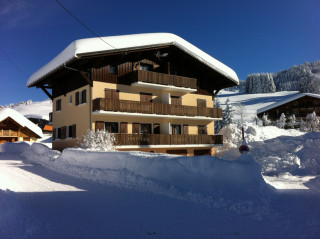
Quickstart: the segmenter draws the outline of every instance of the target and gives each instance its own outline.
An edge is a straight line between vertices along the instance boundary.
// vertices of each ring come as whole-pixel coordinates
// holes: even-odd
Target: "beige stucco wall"
[[[66,96],[63,95],[58,97],[53,100],[53,115],[52,113],[53,121],[53,128],[59,128],[64,126],[68,126],[76,124],[76,136],[81,137],[87,130],[90,126],[89,121],[90,123],[90,103],[89,99],[90,93],[90,88],[88,85],[75,90],[70,92],[66,94]],[[85,88],[87,91],[86,95],[87,99],[86,98],[86,103],[75,106],[75,96],[76,92],[84,90]],[[57,112],[56,109],[56,101],[61,99],[61,111]],[[72,95],[72,103],[69,103],[69,96]]]

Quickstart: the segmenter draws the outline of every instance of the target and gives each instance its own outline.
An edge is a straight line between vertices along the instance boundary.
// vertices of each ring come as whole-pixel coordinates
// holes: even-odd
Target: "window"
[[[173,124],[172,127],[172,134],[181,134],[181,125],[177,125]]]
[[[87,102],[86,99],[86,89],[78,92],[76,92],[76,96],[75,105],[78,105],[83,104]]]
[[[61,99],[57,100],[56,101],[56,109],[57,113],[59,111],[61,111]]]
[[[120,132],[118,130],[118,122],[105,122],[105,131],[106,131],[110,133],[116,133]]]
[[[72,125],[71,125],[67,127],[67,138],[72,138],[72,137],[73,129],[72,131],[73,127]]]
[[[117,70],[117,66],[115,65],[110,65],[109,68],[109,73],[112,74],[117,74],[118,73]]]
[[[151,124],[140,124],[140,133],[143,134],[150,134],[152,133],[151,128]]]
[[[204,125],[198,125],[198,134],[201,135],[206,135],[207,133],[207,127]]]
[[[139,69],[142,70],[149,71],[153,70],[153,66],[149,64],[141,63],[140,64]]]
[[[69,98],[69,104],[72,104],[72,95],[70,95]]]

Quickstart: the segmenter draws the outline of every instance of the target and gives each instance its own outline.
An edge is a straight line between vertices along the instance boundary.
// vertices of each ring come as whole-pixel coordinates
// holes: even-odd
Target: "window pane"
[[[110,133],[118,133],[118,123],[116,122],[106,122],[105,125],[105,130]]]
[[[151,134],[151,124],[141,124],[140,130],[141,134]]]

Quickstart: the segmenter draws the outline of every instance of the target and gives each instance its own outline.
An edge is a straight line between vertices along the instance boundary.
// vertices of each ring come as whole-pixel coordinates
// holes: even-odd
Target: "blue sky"
[[[60,0],[70,11],[100,36],[107,36],[140,33],[159,32],[170,32],[178,35],[230,67],[236,72],[239,78],[244,80],[248,74],[258,72],[274,72],[285,69],[293,65],[320,60],[320,0],[242,0],[222,0],[149,1],[142,0],[138,1]],[[0,0],[0,66],[0,106],[30,99],[34,101],[44,100],[48,97],[39,89],[26,87],[27,78],[63,50],[68,44],[77,39],[95,37],[69,15],[53,0]]]

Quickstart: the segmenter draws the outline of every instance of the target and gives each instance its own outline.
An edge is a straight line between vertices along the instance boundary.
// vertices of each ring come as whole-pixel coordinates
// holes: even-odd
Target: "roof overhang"
[[[63,68],[67,64],[69,64],[76,60],[92,56],[97,56],[115,54],[123,52],[130,52],[138,50],[144,50],[161,47],[175,46],[223,76],[235,85],[239,84],[238,78],[235,72],[230,68],[193,45],[181,38],[173,34],[167,33],[152,33],[148,34],[141,34],[117,36],[97,38],[92,38],[77,40],[73,42],[52,60],[30,76],[27,83],[27,87],[31,87],[39,85],[44,80],[51,75]]]

